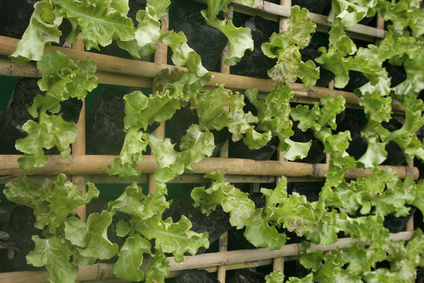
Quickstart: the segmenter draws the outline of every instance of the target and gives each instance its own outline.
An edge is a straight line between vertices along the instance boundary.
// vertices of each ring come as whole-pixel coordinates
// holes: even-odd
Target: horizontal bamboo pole
[[[261,6],[252,7],[243,3],[242,1],[238,0],[233,1],[235,11],[243,13],[254,16],[260,16],[266,19],[273,21],[278,22],[279,17],[289,17],[291,8],[272,3],[267,1],[263,1],[263,5]],[[359,39],[370,42],[374,42],[376,38],[381,39],[385,37],[387,33],[387,31],[364,25],[360,24],[357,24],[351,28],[347,30],[349,36],[356,39]],[[317,24],[317,31],[327,32],[331,26],[331,23],[328,22],[328,18],[329,17],[314,13],[310,13],[310,18],[312,22]]]
[[[179,274],[175,272],[191,269],[200,269],[207,268],[213,270],[218,266],[228,266],[228,269],[233,269],[230,267],[242,268],[241,263],[253,264],[253,267],[256,262],[267,262],[274,258],[298,256],[302,254],[300,251],[300,244],[295,243],[286,245],[279,250],[275,250],[271,251],[266,248],[210,253],[184,257],[184,262],[180,263],[176,263],[173,257],[169,257],[172,275]],[[96,280],[101,279],[114,278],[113,269],[112,265],[100,263],[92,265],[79,267],[79,271],[77,277],[77,281]],[[47,271],[24,271],[20,272],[0,273],[0,282],[13,282],[17,283],[36,282],[47,282]],[[318,250],[327,251],[336,249],[349,247],[353,243],[357,243],[362,246],[369,245],[369,242],[361,242],[356,239],[346,238],[342,238],[335,243],[324,247],[320,245],[311,244],[311,250]],[[414,231],[408,231],[389,235],[392,241],[408,241],[412,239],[415,233]],[[140,268],[146,272],[149,261],[145,260]]]
[[[100,174],[94,175],[86,175],[86,181],[98,184],[129,184],[135,181],[140,184],[144,184],[148,183],[148,176],[144,174],[137,178],[125,179],[121,179],[117,176],[112,176]],[[276,176],[262,176],[240,175],[227,175],[224,176],[224,180],[230,183],[235,184],[245,183],[254,184],[276,183]],[[182,184],[206,184],[211,183],[211,179],[205,179],[203,174],[184,174],[177,177],[169,182],[167,183]],[[287,177],[287,182],[320,182],[324,181],[324,178],[296,177]],[[56,175],[29,175],[27,177],[37,183],[43,182],[45,178],[49,179],[53,181],[56,179]],[[4,184],[10,181],[16,177],[16,176],[0,176],[0,184]]]
[[[127,74],[123,74],[107,72],[99,70],[95,73],[98,78],[100,84],[118,85],[136,87],[143,87],[150,88],[153,82],[153,78],[146,78],[138,76]],[[39,78],[41,77],[41,73],[36,67],[35,63],[31,62],[26,65],[21,65],[14,63],[10,60],[4,59],[0,59],[0,75],[6,76],[21,77],[28,77]]]
[[[97,66],[100,83],[147,87],[152,78],[156,77],[161,70],[177,68],[175,66],[122,58],[106,55],[61,47],[51,46],[47,46],[45,51],[52,50],[59,50],[74,60],[82,60],[89,58],[95,62]],[[236,75],[212,72],[212,78],[208,85],[213,87],[218,83],[224,83],[227,88],[238,90],[243,90],[256,88],[261,92],[272,92],[276,84],[269,79],[261,79]],[[333,97],[342,96],[345,98],[347,107],[358,107],[360,100],[357,96],[352,93],[338,90],[332,90],[322,87],[313,87],[305,89],[302,84],[295,83],[290,85],[296,97],[304,99],[319,99],[324,96],[330,95]],[[20,66],[10,62],[8,63],[4,59],[0,61],[0,69],[3,75],[13,74],[16,67],[16,74],[26,74],[27,77],[32,71],[39,78],[34,65],[28,65],[29,71],[21,70],[26,66]],[[0,54],[8,56],[14,52],[18,39],[0,36]],[[399,102],[395,102],[392,106],[394,111],[402,113],[403,109]]]
[[[196,268],[201,268],[205,266],[215,266],[231,264],[242,262],[254,262],[254,261],[293,256],[301,255],[300,248],[301,244],[296,243],[294,244],[289,244],[284,246],[279,250],[273,250],[271,251],[266,248],[262,248],[250,250],[241,250],[225,252],[221,252],[197,255],[198,256],[185,256],[183,262],[179,263],[175,262],[171,256],[170,260],[171,270],[184,270]],[[324,247],[320,245],[311,244],[311,251],[317,250],[328,251],[338,248],[344,248],[348,247],[353,243],[357,243],[362,246],[369,245],[369,241],[365,242],[361,242],[356,239],[346,238],[342,238],[335,243]],[[406,232],[402,232],[390,235],[390,239],[394,241],[408,241],[412,239],[414,235],[415,231],[408,231]]]
[[[272,160],[259,161],[249,159],[227,158],[213,158],[206,158],[198,163],[192,164],[193,171],[190,173],[199,174],[204,174],[215,171],[231,175],[273,176],[301,177],[324,178],[328,170],[328,164],[314,164],[295,162],[288,162]],[[58,155],[52,155],[48,156],[48,162],[44,167],[36,168],[30,173],[20,169],[17,159],[22,155],[0,155],[0,176],[35,175],[57,175],[61,173],[72,175],[78,174],[93,175],[106,173],[108,165],[112,165],[113,159],[117,156],[107,155],[98,155],[70,156],[64,160]],[[400,178],[404,179],[408,173],[415,179],[419,178],[419,172],[416,167],[402,166],[380,166],[380,168],[386,169],[390,168],[396,172]],[[153,155],[146,155],[139,164],[138,169],[145,173],[153,173],[159,168]],[[372,170],[355,168],[350,170],[345,176],[345,178],[353,178],[364,177],[372,175]]]

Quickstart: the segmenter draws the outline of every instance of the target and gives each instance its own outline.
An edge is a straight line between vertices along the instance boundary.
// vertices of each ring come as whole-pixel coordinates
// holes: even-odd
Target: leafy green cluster
[[[105,211],[101,214],[91,214],[86,224],[76,217],[68,215],[76,214],[76,208],[81,205],[89,203],[93,198],[98,197],[99,192],[93,184],[89,183],[87,192],[83,194],[76,190],[76,185],[66,180],[66,176],[61,173],[53,183],[47,179],[42,184],[36,184],[25,176],[21,176],[7,183],[4,193],[9,200],[32,208],[36,217],[35,228],[42,229],[45,238],[41,239],[37,236],[32,236],[36,248],[27,255],[27,262],[38,267],[44,266],[49,272],[49,281],[54,282],[75,282],[78,270],[78,265],[86,265],[92,258],[109,259],[117,252],[118,248],[116,244],[110,243],[106,236],[106,230],[111,222],[111,215]],[[75,255],[75,264],[68,261],[71,255]]]
[[[314,281],[325,282],[341,282],[345,281],[354,282],[411,282],[415,280],[416,272],[416,268],[424,265],[424,262],[421,256],[424,246],[424,240],[422,231],[417,228],[414,238],[406,244],[404,241],[386,241],[377,243],[373,242],[367,247],[361,246],[356,243],[352,243],[349,247],[345,248],[332,250],[326,253],[320,250],[312,250],[310,245],[306,242],[302,245],[302,249],[306,254],[300,258],[300,263],[313,271],[307,277],[312,277]],[[387,267],[376,268],[376,265],[384,261],[391,264]]]
[[[191,231],[191,221],[183,215],[179,221],[174,223],[171,218],[164,220],[162,218],[162,213],[170,206],[165,197],[167,193],[166,185],[160,182],[154,194],[144,195],[141,187],[134,183],[128,186],[123,194],[114,201],[109,202],[108,211],[113,215],[119,212],[129,216],[129,222],[122,218],[117,224],[117,235],[121,237],[126,237],[125,242],[118,254],[119,257],[114,266],[114,272],[117,277],[132,281],[139,281],[145,278],[146,282],[163,281],[166,274],[169,273],[169,261],[164,253],[172,253],[176,262],[183,262],[185,253],[190,253],[194,255],[200,247],[209,248],[208,235],[207,231],[201,234]],[[139,268],[143,261],[144,255],[151,255],[151,260],[146,274]],[[155,252],[151,251],[154,248]],[[154,239],[154,246],[152,244]]]
[[[45,53],[37,64],[37,68],[42,72],[42,78],[38,82],[39,87],[45,94],[36,96],[33,103],[28,111],[34,119],[38,120],[38,123],[33,120],[29,120],[22,126],[23,130],[27,132],[28,136],[16,142],[16,148],[26,154],[18,160],[20,167],[24,170],[31,172],[34,167],[43,167],[47,162],[47,158],[44,154],[44,149],[50,149],[56,146],[60,150],[62,159],[70,156],[70,144],[74,142],[78,134],[77,127],[75,123],[65,121],[60,114],[56,114],[60,111],[60,103],[71,98],[83,99],[87,93],[97,87],[97,79],[93,74],[96,69],[94,62],[88,59],[75,63],[63,54],[57,51],[51,51]]]
[[[35,249],[27,255],[27,262],[38,267],[44,266],[49,272],[49,281],[54,282],[75,282],[79,266],[94,264],[100,260],[107,260],[118,254],[118,259],[114,265],[114,272],[117,277],[132,281],[140,281],[144,279],[148,282],[163,281],[165,276],[169,273],[169,261],[164,253],[172,253],[176,262],[181,262],[185,253],[195,254],[200,247],[209,248],[208,233],[196,233],[190,230],[191,222],[183,215],[179,221],[174,223],[171,218],[162,221],[162,213],[168,208],[170,203],[166,199],[167,190],[165,184],[160,183],[155,193],[146,195],[142,194],[142,188],[135,183],[131,184],[120,197],[108,203],[108,208],[100,213],[93,213],[89,215],[86,223],[71,214],[76,214],[76,208],[81,205],[89,203],[93,198],[98,197],[99,192],[93,184],[89,182],[87,191],[84,195],[76,190],[76,185],[66,180],[66,176],[62,174],[53,182],[47,179],[42,184],[37,184],[24,175],[7,183],[4,193],[9,200],[32,208],[36,217],[35,227],[43,231],[44,239],[34,235]],[[116,235],[125,238],[125,242],[121,248],[109,240],[107,231],[109,226],[113,225],[112,220],[117,213],[121,213],[121,219],[116,225]],[[143,262],[145,257],[148,257],[149,263],[146,273],[139,268]]]
[[[261,101],[258,90],[247,90],[244,95],[227,89],[219,83],[214,91],[201,91],[213,76],[202,64],[200,56],[189,46],[185,34],[172,31],[161,32],[161,18],[170,4],[170,0],[147,0],[146,8],[136,13],[137,27],[127,15],[129,8],[127,0],[42,0],[37,3],[28,28],[11,57],[17,63],[24,64],[33,60],[43,75],[38,85],[45,95],[36,97],[29,111],[34,119],[23,125],[28,137],[17,141],[16,148],[26,154],[18,160],[21,168],[30,171],[48,162],[43,150],[56,146],[64,159],[70,154],[70,147],[77,135],[76,125],[65,121],[58,114],[61,102],[70,98],[82,98],[97,85],[95,64],[88,59],[76,63],[57,51],[44,52],[44,45],[59,43],[61,22],[66,18],[73,26],[66,40],[74,43],[79,33],[87,50],[107,46],[115,40],[119,47],[138,59],[156,52],[156,43],[161,42],[172,50],[172,60],[177,68],[162,71],[155,79],[155,92],[147,95],[138,90],[124,96],[126,115],[124,122],[125,140],[120,154],[109,168],[107,173],[125,178],[138,177],[141,173],[137,168],[148,146],[153,150],[159,169],[153,174],[159,183],[155,194],[144,195],[140,186],[134,183],[103,212],[91,214],[86,223],[73,216],[76,207],[89,201],[99,194],[92,183],[84,196],[61,174],[55,182],[46,181],[39,186],[22,176],[9,183],[5,193],[9,200],[32,207],[37,218],[36,227],[44,230],[44,239],[34,236],[36,247],[26,258],[30,264],[47,267],[52,282],[74,282],[79,267],[118,256],[113,268],[117,277],[132,281],[162,282],[169,271],[169,261],[165,254],[173,254],[175,261],[181,262],[185,253],[195,254],[200,247],[208,247],[207,233],[200,234],[190,231],[191,222],[185,217],[174,223],[171,218],[163,220],[161,215],[169,205],[165,183],[190,170],[192,164],[212,155],[215,146],[212,131],[229,130],[233,141],[243,140],[252,150],[262,148],[274,137],[278,138],[280,150],[289,161],[307,157],[312,142],[296,142],[292,140],[294,120],[301,131],[311,131],[330,156],[328,173],[318,201],[310,202],[302,194],[287,194],[285,178],[273,189],[260,189],[267,201],[264,207],[257,209],[245,193],[223,180],[223,174],[211,173],[205,176],[213,181],[210,188],[198,187],[192,191],[192,198],[203,213],[208,214],[219,205],[230,215],[230,223],[238,229],[245,228],[244,236],[255,246],[278,250],[286,244],[288,230],[305,239],[301,263],[312,272],[302,279],[289,278],[287,282],[336,282],[349,281],[392,282],[412,280],[417,266],[423,266],[422,254],[424,240],[420,229],[408,244],[390,241],[389,232],[383,225],[386,215],[407,216],[412,205],[424,212],[424,193],[423,182],[416,183],[410,175],[401,181],[392,171],[377,168],[387,158],[386,145],[391,141],[396,142],[403,151],[407,160],[424,159],[424,148],[415,133],[424,125],[423,113],[424,103],[417,96],[424,88],[423,59],[424,12],[417,8],[418,0],[382,1],[351,1],[333,0],[328,20],[332,25],[329,35],[329,47],[320,47],[321,56],[315,60],[335,75],[335,88],[343,88],[349,81],[349,71],[361,71],[370,81],[353,92],[359,97],[368,122],[361,134],[368,144],[366,153],[357,160],[346,153],[351,138],[349,131],[335,133],[337,127],[336,118],[345,108],[344,97],[323,96],[318,104],[291,106],[290,102],[294,95],[289,86],[299,78],[306,87],[314,86],[319,76],[319,70],[311,60],[303,62],[299,51],[309,45],[316,26],[309,20],[309,11],[293,6],[286,31],[274,34],[261,48],[266,56],[277,59],[277,64],[267,73],[276,83],[276,88]],[[226,10],[231,0],[207,1],[207,9],[201,12],[206,23],[224,33],[229,40],[230,54],[225,63],[232,66],[239,62],[247,49],[253,50],[253,42],[248,28],[235,27],[231,20],[219,20],[219,13]],[[191,126],[181,140],[178,152],[169,139],[161,139],[147,132],[148,125],[169,121],[180,107],[189,107],[199,115],[199,123]],[[379,11],[385,21],[392,21],[386,37],[378,44],[358,48],[346,34],[347,30],[366,17],[374,16]],[[324,246],[335,243],[342,234],[363,242],[369,241],[369,248],[356,244],[326,253],[311,248],[311,243]],[[392,132],[383,127],[383,123],[391,120],[393,99],[400,101],[405,111],[405,122],[400,129]],[[395,86],[384,67],[386,63],[405,68],[407,79]],[[116,224],[117,235],[126,239],[124,245],[119,247],[108,239],[106,231],[119,214],[128,216]],[[372,168],[373,176],[347,181],[343,175],[355,167]],[[282,282],[285,275],[275,272],[267,276],[267,282]],[[256,116],[243,110],[246,98],[256,109]],[[146,272],[138,269],[145,260],[150,262]],[[382,261],[390,263],[390,268],[375,268]],[[254,5],[254,0],[243,0],[245,4]]]

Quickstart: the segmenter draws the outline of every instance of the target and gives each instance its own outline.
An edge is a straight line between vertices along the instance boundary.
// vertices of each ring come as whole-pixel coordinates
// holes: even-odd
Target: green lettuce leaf
[[[131,220],[135,230],[141,233],[145,237],[150,240],[155,239],[155,248],[160,250],[165,253],[173,253],[176,262],[182,262],[184,259],[184,254],[187,252],[194,255],[200,247],[209,248],[208,234],[207,232],[201,233],[197,233],[190,230],[192,225],[190,221],[187,217],[183,216],[181,218],[178,222],[172,222],[172,217],[165,220],[161,220],[161,215],[156,215],[148,219],[140,221],[140,220],[134,218]]]
[[[96,72],[96,66],[94,62],[88,59],[81,61],[74,62],[59,51],[54,50],[44,53],[42,60],[37,63],[37,68],[42,72],[42,78],[37,82],[42,91],[46,91],[46,96],[51,96],[56,98],[60,101],[68,100],[70,97],[80,99],[85,97],[88,91],[91,91],[97,87],[98,79],[92,74]]]
[[[62,17],[56,15],[54,8],[51,4],[45,1],[40,1],[34,4],[34,11],[31,17],[29,25],[22,37],[22,39],[18,43],[16,49],[10,57],[16,63],[21,64],[25,64],[32,60],[37,61],[42,60],[45,45],[52,43],[59,43],[59,40],[62,33],[58,28],[62,21]]]
[[[99,0],[85,0],[81,1],[69,0],[52,0],[60,16],[68,19],[72,25],[73,30],[67,40],[73,43],[76,39],[76,35],[79,31],[84,44],[85,48],[89,50],[93,48],[99,50],[99,45],[104,47],[112,43],[112,39],[118,39],[122,41],[127,41],[131,40],[135,37],[133,24],[131,19],[127,17],[122,13],[110,7],[111,2],[107,2]]]
[[[230,47],[230,51],[229,58],[225,59],[225,64],[232,66],[236,65],[241,59],[244,55],[245,51],[248,49],[252,51],[254,47],[254,42],[253,42],[251,33],[249,28],[241,27],[235,27],[232,21],[222,20],[210,20],[204,15],[202,10],[202,13],[205,18],[207,24],[219,30],[226,35],[229,41]]]
[[[265,276],[266,283],[275,283],[284,282],[285,277],[283,272],[277,271],[275,271]]]
[[[171,58],[174,64],[178,66],[186,66],[188,70],[188,83],[192,84],[198,82],[203,82],[207,81],[211,78],[211,74],[205,69],[201,63],[200,55],[195,52],[192,48],[187,45],[187,39],[185,35],[181,32],[177,33],[172,31],[169,31],[162,34],[160,40],[172,49],[172,54]]]
[[[316,26],[310,19],[308,10],[302,9],[298,6],[292,6],[288,21],[288,26],[287,30],[279,34],[273,33],[270,39],[270,42],[262,43],[262,50],[265,55],[271,58],[277,58],[277,64],[267,72],[269,76],[278,83],[283,84],[290,84],[295,82],[298,77],[303,81],[306,87],[313,86],[319,77],[319,70],[312,61],[303,62],[301,59],[301,55],[299,49],[303,49],[308,45],[315,30]]]
[[[66,180],[67,178],[64,174],[60,174],[53,183],[47,179],[41,184],[37,184],[24,175],[18,177],[7,183],[4,193],[9,200],[32,208],[36,217],[35,227],[42,230],[47,224],[50,233],[55,233],[57,228],[61,226],[69,214],[76,214],[76,208],[81,205],[89,203],[93,198],[98,196],[99,192],[93,184],[89,184],[87,193],[83,194],[76,190],[76,185]]]
[[[424,212],[424,181],[422,181],[420,180],[416,185],[416,197],[412,204],[412,205],[416,207],[422,212]]]
[[[192,124],[185,135],[182,137],[180,145],[180,152],[176,152],[174,149],[174,145],[171,144],[169,139],[162,140],[153,136],[149,136],[149,143],[155,154],[159,169],[155,171],[154,175],[157,180],[161,182],[167,182],[182,174],[187,170],[191,170],[191,164],[199,162],[205,158],[211,156],[215,147],[213,134],[208,131],[202,132],[198,125]]]
[[[165,277],[170,271],[170,262],[169,260],[163,252],[157,249],[151,260],[150,264],[146,273],[146,283],[164,282]]]
[[[155,194],[148,194],[147,196],[142,193],[142,189],[135,181],[129,186],[127,187],[124,193],[115,200],[109,202],[108,207],[108,211],[114,214],[118,211],[125,213],[125,214],[140,218],[140,219],[145,220],[154,216],[154,215],[161,214],[169,207],[169,203],[166,200],[165,196],[167,192],[165,184],[159,183],[156,189]]]
[[[230,89],[225,89],[223,85],[219,84],[217,88],[213,92],[197,93],[194,98],[193,107],[196,108],[199,118],[199,124],[202,128],[210,130],[214,129],[219,131],[225,127],[232,133],[232,141],[239,141],[244,133],[251,133],[254,127],[252,124],[257,123],[257,118],[253,116],[250,112],[246,113],[242,110],[245,105],[243,95],[237,92],[233,93]]]
[[[88,231],[85,237],[85,241],[87,244],[84,248],[78,249],[81,256],[88,258],[105,259],[109,259],[118,253],[119,248],[117,244],[112,244],[107,236],[107,227],[111,224],[112,220],[112,214],[104,210],[101,214],[97,213],[90,214],[87,220]]]
[[[16,148],[25,153],[18,161],[22,169],[26,171],[32,172],[33,168],[43,166],[47,163],[47,158],[44,154],[43,148],[50,149],[55,146],[60,150],[62,159],[70,155],[70,144],[74,142],[77,136],[77,128],[75,123],[64,121],[60,115],[51,115],[46,112],[55,113],[60,110],[60,102],[73,97],[81,99],[87,95],[87,91],[93,90],[97,85],[97,78],[91,74],[96,70],[95,64],[89,59],[75,63],[63,54],[58,51],[51,51],[45,53],[37,65],[38,69],[42,72],[42,79],[38,82],[40,89],[46,92],[44,97],[39,95],[35,97],[33,105],[28,110],[31,115],[35,118],[39,118],[39,123],[29,120],[23,126],[23,130],[29,134],[26,138],[20,139],[16,142]]]
[[[286,241],[286,235],[283,233],[279,233],[275,227],[269,225],[268,221],[268,217],[264,216],[264,209],[256,209],[254,214],[249,218],[246,224],[246,228],[244,234],[245,238],[256,247],[265,247],[271,250],[276,250],[281,249],[284,245]]]
[[[41,239],[36,235],[31,238],[35,243],[35,249],[28,254],[26,258],[28,263],[36,267],[40,267],[44,266],[48,272],[48,278],[50,282],[66,282],[73,283],[76,279],[78,271],[78,267],[70,263],[69,259],[72,253],[63,243],[58,237],[52,237],[48,239]]]
[[[240,61],[244,54],[247,49],[253,50],[254,46],[251,33],[249,28],[239,27],[235,27],[232,21],[224,20],[217,20],[216,17],[220,11],[226,11],[228,6],[233,0],[217,0],[219,1],[208,0],[207,3],[208,7],[206,10],[202,10],[201,13],[205,19],[206,23],[212,27],[216,28],[226,35],[229,41],[230,48],[230,52],[229,57],[225,60],[225,64],[232,66],[236,65]],[[254,4],[254,0],[243,0],[243,2],[252,5]]]
[[[161,26],[160,20],[162,16],[166,14],[166,8],[172,3],[168,0],[165,1],[151,0],[147,2],[146,9],[137,12],[136,18],[139,23],[135,32],[135,39],[128,41],[117,41],[119,47],[129,52],[133,57],[138,59],[156,52],[156,43],[159,41],[161,34],[160,30]]]
[[[79,247],[85,247],[86,245],[85,237],[88,231],[87,224],[82,221],[78,218],[73,216],[68,218],[67,218],[64,223],[65,227],[64,226],[65,238],[72,243],[72,245]]]
[[[244,228],[248,220],[255,212],[255,205],[248,197],[248,193],[244,193],[229,183],[222,180],[223,175],[209,175],[204,176],[207,178],[211,178],[215,180],[209,188],[199,187],[194,188],[191,193],[191,196],[195,202],[194,207],[200,207],[202,213],[208,215],[217,208],[215,207],[220,204],[225,212],[230,213],[230,223],[238,229]]]
[[[418,1],[401,0],[396,2],[378,1],[378,7],[382,17],[386,21],[392,21],[392,24],[395,30],[399,32],[403,32],[405,28],[409,27],[413,31],[412,35],[416,38],[418,38],[422,36],[424,32],[422,24],[423,22],[424,14],[422,10],[418,7]]]
[[[332,2],[332,7],[328,19],[329,22],[334,24],[338,20],[340,21],[340,25],[345,29],[352,27],[364,18],[374,16],[375,12],[376,12],[375,8],[378,2],[382,2],[377,0],[363,1],[362,0],[348,1],[337,0]]]
[[[143,271],[139,268],[143,261],[143,253],[151,254],[151,246],[150,242],[140,236],[141,235],[136,234],[136,235],[128,237],[120,250],[118,254],[119,257],[117,261],[114,265],[113,271],[116,276],[123,279],[130,281],[139,281],[143,280],[145,275]]]
[[[250,148],[256,148],[261,145],[269,138],[269,133],[278,138],[280,142],[278,150],[289,152],[288,157],[304,156],[305,152],[305,148],[307,145],[300,146],[287,139],[294,134],[292,127],[292,122],[289,116],[291,110],[290,105],[290,99],[294,97],[294,94],[288,85],[277,84],[274,90],[266,96],[265,101],[262,101],[257,98],[258,90],[256,89],[247,90],[245,94],[249,101],[254,105],[257,110],[258,124],[256,128],[264,133],[257,141],[257,145],[250,140],[246,138],[245,143],[247,143]],[[290,147],[289,142],[293,144],[297,147],[293,147],[289,153]]]
[[[147,97],[140,91],[136,91],[124,96],[125,106],[127,115],[124,119],[124,129],[126,133],[124,144],[119,157],[115,158],[113,165],[108,167],[108,174],[111,175],[119,174],[120,178],[128,178],[140,176],[141,172],[135,169],[139,165],[136,163],[142,160],[142,152],[145,151],[149,142],[149,135],[143,132],[147,127],[155,122],[164,122],[172,117],[176,110],[180,108],[180,103],[178,99],[170,97],[168,92],[157,93],[156,95]]]

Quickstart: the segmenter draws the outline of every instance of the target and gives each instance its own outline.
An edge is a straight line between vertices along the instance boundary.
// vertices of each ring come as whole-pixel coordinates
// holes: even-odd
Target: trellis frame
[[[220,171],[226,173],[226,180],[237,183],[275,183],[280,176],[286,176],[290,180],[319,180],[325,177],[329,164],[307,164],[282,160],[272,161],[258,161],[230,158],[223,152],[220,158],[208,158],[192,166],[194,172],[177,178],[172,182],[187,183],[205,182],[200,175],[212,171]],[[100,83],[133,87],[153,87],[153,80],[161,70],[167,68],[171,70],[177,67],[166,64],[166,48],[158,47],[159,51],[153,63],[88,52],[84,51],[79,40],[72,48],[47,46],[46,51],[57,49],[73,60],[83,60],[88,57],[96,63],[98,70],[96,74]],[[268,265],[274,260],[274,270],[281,270],[281,258],[288,260],[296,258],[300,255],[299,244],[290,244],[277,251],[262,249],[227,252],[224,238],[221,252],[187,257],[183,263],[175,263],[171,257],[171,272],[169,277],[175,276],[184,269],[203,268],[211,272],[217,272],[221,282],[225,282],[225,270]],[[43,176],[51,177],[60,173],[72,175],[72,181],[78,183],[80,190],[84,190],[86,182],[111,183],[131,182],[120,180],[116,177],[105,176],[107,166],[112,164],[114,156],[102,155],[103,156],[85,155],[85,118],[82,113],[79,123],[79,139],[73,146],[73,155],[63,160],[58,156],[50,156],[46,167],[37,168],[30,175],[36,178]],[[217,82],[224,83],[226,87],[235,90],[255,88],[262,92],[271,92],[276,85],[269,80],[253,78],[229,74],[229,69],[222,68],[221,73],[213,72],[213,78],[208,84],[208,88],[213,88]],[[280,5],[261,0],[257,0],[253,8],[235,0],[231,8],[235,11],[251,15],[258,15],[270,20],[283,23],[290,13],[289,5],[282,0]],[[296,95],[292,102],[309,103],[317,101],[322,97],[329,94],[334,97],[342,96],[346,99],[346,108],[359,108],[360,99],[352,93],[321,87],[312,87],[305,90],[301,84],[292,84],[291,88]],[[32,63],[22,67],[6,59],[0,59],[0,75],[22,77],[40,77],[40,73]],[[357,24],[347,31],[352,38],[373,42],[383,39],[386,34],[380,20],[376,28]],[[17,175],[28,174],[20,169],[17,162],[20,155],[0,155],[0,183],[5,183]],[[76,280],[80,281],[114,278],[111,265],[96,264],[91,266],[81,267]],[[23,282],[34,281],[41,282],[48,281],[46,272],[26,272],[0,273],[0,282]],[[393,169],[401,179],[410,173],[416,181],[419,177],[419,170],[410,163],[406,166],[380,166]],[[14,52],[18,40],[0,35],[0,54],[9,56]],[[158,168],[153,155],[143,157],[138,169],[150,174]],[[317,24],[317,30],[327,32],[330,26],[325,16],[311,13],[311,20]],[[406,232],[391,234],[391,239],[408,241],[414,236],[414,228],[410,221]],[[339,247],[345,247],[356,240],[347,238],[327,247],[313,246],[313,249],[329,250]],[[367,169],[353,169],[344,177],[353,179],[373,174]],[[154,182],[147,174],[135,180],[150,184],[150,191],[154,191]],[[397,100],[392,104],[394,113],[403,114],[403,108]],[[86,207],[79,207],[78,214],[85,220]],[[168,20],[166,16],[162,20],[164,30],[167,29]],[[163,137],[164,129],[162,125],[157,135]]]

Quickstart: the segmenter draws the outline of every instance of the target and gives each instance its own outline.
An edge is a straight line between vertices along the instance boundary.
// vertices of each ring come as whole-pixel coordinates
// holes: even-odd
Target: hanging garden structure
[[[148,0],[45,0],[22,3],[19,18],[8,1],[2,0],[2,27],[0,34],[1,105],[0,136],[0,181],[4,184],[0,212],[0,282],[66,282],[123,279],[134,282],[234,282],[250,276],[259,282],[422,282],[424,243],[422,216],[424,209],[424,186],[421,177],[424,148],[422,144],[424,71],[424,15],[421,2],[409,0],[317,1],[210,0],[206,1]]]

